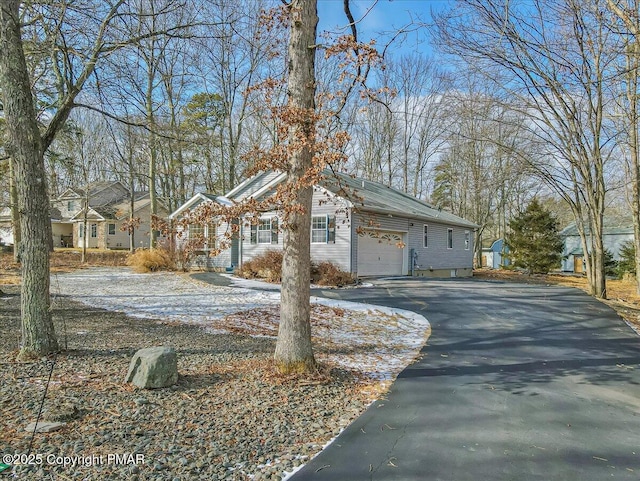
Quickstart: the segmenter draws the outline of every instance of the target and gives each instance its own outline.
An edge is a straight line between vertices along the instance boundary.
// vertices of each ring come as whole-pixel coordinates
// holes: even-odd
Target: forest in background
[[[335,168],[394,187],[479,224],[475,245],[485,245],[505,234],[509,221],[536,197],[557,216],[561,228],[578,219],[584,231],[602,232],[601,219],[605,213],[631,223],[637,202],[637,116],[638,8],[634,1],[559,2],[548,0],[525,2],[462,0],[426,18],[418,18],[390,43],[378,42],[384,68],[372,68],[365,81],[376,96],[366,103],[345,95],[346,103],[337,105],[346,69],[339,58],[318,50],[316,70],[317,96],[336,112],[324,134],[346,130],[350,136],[343,163]],[[55,109],[81,79],[83,83],[68,119],[44,155],[50,196],[96,181],[119,180],[133,191],[150,190],[172,211],[197,192],[225,193],[243,179],[255,160],[250,154],[280,142],[269,106],[276,103],[264,95],[286,97],[285,86],[257,87],[286,74],[286,56],[278,55],[286,46],[287,37],[264,12],[276,4],[265,0],[244,0],[95,2],[88,0],[77,2],[26,2],[22,11],[25,50],[41,125],[55,121]],[[5,160],[2,177],[2,205],[10,205],[10,171]],[[589,271],[598,272],[598,244],[584,250],[595,252]],[[118,4],[118,14],[104,24],[110,10]],[[330,34],[350,33],[347,23]],[[431,46],[421,54],[416,38]],[[96,61],[92,72],[85,68],[90,61]],[[96,32],[102,32],[99,46],[95,41]]]

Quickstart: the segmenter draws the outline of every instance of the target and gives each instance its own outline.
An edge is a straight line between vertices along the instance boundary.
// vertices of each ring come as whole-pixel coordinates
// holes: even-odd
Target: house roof
[[[341,173],[336,174],[327,170],[320,186],[332,193],[346,200],[356,209],[366,212],[420,219],[426,221],[431,221],[477,229],[477,225],[460,217],[433,206],[419,199],[379,183],[354,177]],[[225,195],[236,202],[250,197],[259,198],[270,194],[287,177],[283,173],[271,171],[261,173],[246,180]]]
[[[603,233],[605,235],[633,235],[634,231],[632,221],[618,218],[604,218]],[[572,236],[579,236],[575,221],[560,231],[560,235],[565,237]],[[590,234],[590,230],[587,226],[587,234]]]
[[[88,196],[88,202],[91,207],[97,207],[109,205],[117,202],[129,196],[129,191],[122,183],[115,181],[102,181],[90,183],[83,188],[68,188],[55,200],[78,199]]]
[[[179,217],[189,210],[193,209],[199,205],[204,202],[216,202],[223,205],[232,205],[232,201],[224,196],[217,196],[213,194],[205,193],[197,193],[190,199],[169,215],[169,219],[174,219]]]
[[[354,177],[341,173],[336,174],[328,173],[326,178],[321,185],[331,192],[350,201],[355,208],[368,212],[395,215],[420,219],[427,221],[437,221],[443,223],[477,229],[477,225],[467,220],[429,204],[410,195],[379,183]]]

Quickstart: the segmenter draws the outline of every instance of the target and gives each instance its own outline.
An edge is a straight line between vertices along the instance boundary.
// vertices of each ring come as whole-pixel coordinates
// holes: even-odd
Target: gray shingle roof
[[[631,220],[626,221],[618,219],[604,218],[603,234],[610,235],[633,234],[633,225]],[[579,236],[575,221],[560,231],[560,235],[565,236]],[[587,235],[591,230],[587,228]]]
[[[327,173],[327,179],[321,184],[328,190],[351,201],[355,208],[370,212],[415,218],[471,228],[477,228],[476,224],[453,214],[440,209],[412,196],[379,183],[349,176],[341,173],[337,174]]]

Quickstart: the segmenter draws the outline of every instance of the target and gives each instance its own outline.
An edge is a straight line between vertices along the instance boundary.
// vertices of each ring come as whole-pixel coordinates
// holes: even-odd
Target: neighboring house
[[[486,267],[494,269],[499,269],[510,265],[510,261],[507,257],[503,256],[509,252],[509,247],[505,244],[504,239],[496,239],[489,248],[482,248],[482,267]]]
[[[564,237],[564,244],[562,266],[562,270],[566,272],[585,273],[584,253],[579,234],[574,222],[560,232],[560,235]],[[603,232],[603,240],[604,248],[612,253],[614,260],[620,260],[620,251],[622,244],[628,241],[633,241],[633,226],[629,223],[617,220],[605,218]]]
[[[380,184],[340,174],[336,177],[329,173],[322,185],[314,186],[311,235],[311,257],[314,262],[331,261],[342,269],[359,276],[403,275],[451,277],[472,275],[473,255],[473,232],[477,225],[436,208],[411,196]],[[224,256],[226,267],[238,265],[269,250],[282,248],[282,236],[278,229],[280,212],[264,212],[258,225],[240,225],[240,235],[236,246],[232,246]],[[265,172],[246,180],[221,198],[200,197],[199,202],[238,202],[248,198],[260,200],[273,194],[278,184],[285,180],[285,175],[277,172]],[[169,216],[175,219],[188,208],[186,204]],[[191,198],[193,207],[199,199]],[[189,238],[188,234],[183,233],[183,238]]]
[[[55,247],[80,247],[108,249],[129,249],[129,231],[123,231],[122,227],[129,221],[131,208],[131,196],[128,189],[118,182],[98,182],[90,184],[86,189],[68,189],[52,201],[52,231]],[[134,193],[133,216],[140,219],[140,223],[133,232],[135,247],[149,247],[150,239],[150,201],[148,192]],[[166,218],[168,211],[162,204],[158,202],[158,216]]]

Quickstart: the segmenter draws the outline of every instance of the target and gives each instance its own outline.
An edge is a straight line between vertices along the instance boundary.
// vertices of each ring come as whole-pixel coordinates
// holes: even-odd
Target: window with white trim
[[[470,248],[470,233],[469,231],[465,231],[465,241],[464,239],[465,250],[469,250]]]
[[[271,229],[272,231],[271,223],[271,219],[267,218],[268,219],[261,219],[257,227],[258,232],[257,233],[257,240],[258,244],[271,244]]]
[[[188,239],[196,246],[206,249],[214,249],[216,246],[216,224],[210,224],[206,225],[198,224],[190,224],[188,231]]]
[[[112,223],[109,223],[108,226],[108,234],[109,236],[113,236],[116,235],[116,224]]]
[[[321,216],[312,216],[312,222],[311,243],[327,243],[328,225],[327,218],[326,214]]]
[[[90,234],[91,238],[97,238],[97,224],[91,224],[90,230]]]
[[[261,218],[258,224],[251,224],[250,229],[250,244],[279,244],[279,238],[278,217],[275,216],[270,218]]]
[[[311,237],[311,243],[322,243],[335,244],[336,240],[336,215],[326,215],[312,216]]]
[[[447,231],[447,248],[449,249],[453,249],[453,230],[452,228],[448,228]]]

